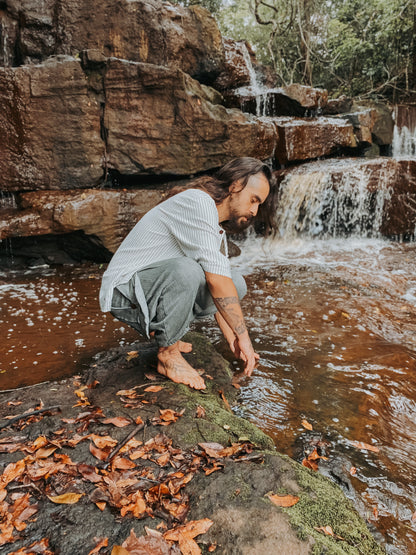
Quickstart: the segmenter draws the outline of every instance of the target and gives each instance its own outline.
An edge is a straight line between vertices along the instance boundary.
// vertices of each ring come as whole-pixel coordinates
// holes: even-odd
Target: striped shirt
[[[192,258],[200,264],[204,271],[232,278],[224,230],[219,226],[218,213],[215,202],[208,193],[195,189],[189,189],[177,194],[156,206],[143,216],[124,240],[112,258],[103,276],[100,294],[100,309],[105,312],[111,310],[111,302],[114,288],[129,281],[136,272],[158,261],[185,256]],[[139,285],[136,295],[143,313],[148,317],[146,301]],[[222,245],[225,254],[221,253]]]

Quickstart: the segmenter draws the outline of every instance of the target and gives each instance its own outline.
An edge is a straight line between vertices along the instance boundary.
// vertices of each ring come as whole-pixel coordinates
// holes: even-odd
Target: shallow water
[[[273,437],[279,450],[300,461],[316,445],[329,460],[320,462],[320,471],[338,482],[366,519],[377,528],[390,555],[413,553],[416,542],[416,522],[411,521],[416,509],[416,276],[415,268],[416,243],[402,244],[375,240],[283,241],[248,239],[243,246],[243,255],[234,261],[247,277],[250,292],[242,303],[254,345],[261,356],[261,363],[251,379],[242,379],[240,414],[248,418]],[[105,350],[121,342],[137,340],[136,333],[99,312],[97,298],[102,269],[94,266],[85,268],[37,269],[26,274],[0,275],[0,296],[3,308],[0,325],[3,341],[0,354],[3,365],[0,383],[3,389],[72,374],[90,363],[94,353]],[[212,321],[207,319],[197,325],[230,360],[226,347]],[[355,448],[354,440],[379,448],[378,452]],[[305,419],[314,427],[310,432],[301,425]]]

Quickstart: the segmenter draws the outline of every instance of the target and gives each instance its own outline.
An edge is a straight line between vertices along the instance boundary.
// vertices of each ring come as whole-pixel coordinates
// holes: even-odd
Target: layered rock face
[[[246,42],[222,38],[215,21],[209,12],[198,6],[186,8],[157,0],[80,0],[46,0],[42,3],[32,0],[8,0],[0,6],[0,129],[0,210],[2,218],[0,238],[48,234],[62,234],[80,230],[97,237],[112,252],[141,215],[161,199],[172,176],[187,178],[218,168],[235,157],[250,156],[269,161],[275,167],[298,164],[318,158],[339,155],[361,154],[366,150],[388,148],[392,141],[393,125],[391,110],[380,104],[354,104],[347,99],[329,100],[326,91],[294,84],[276,90],[273,75],[256,61],[254,53]]]
[[[73,56],[86,49],[96,49],[107,56],[171,67],[178,68],[203,81],[211,82],[222,70],[224,58],[221,36],[216,23],[208,11],[198,6],[194,6],[188,9],[157,0],[56,0],[6,0],[6,11],[0,14],[4,48],[0,55],[0,64],[5,66],[38,63],[53,55],[64,54]]]

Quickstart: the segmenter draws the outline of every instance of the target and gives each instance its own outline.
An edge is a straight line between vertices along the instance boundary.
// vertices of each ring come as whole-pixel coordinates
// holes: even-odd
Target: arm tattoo
[[[213,300],[217,302],[220,307],[225,308],[229,305],[232,304],[239,304],[239,302],[238,298],[234,296],[229,296],[231,297],[224,297],[216,298]]]
[[[245,322],[241,322],[240,324],[236,326],[235,331],[238,334],[236,335],[240,335],[242,334],[246,331],[246,327],[244,323]]]

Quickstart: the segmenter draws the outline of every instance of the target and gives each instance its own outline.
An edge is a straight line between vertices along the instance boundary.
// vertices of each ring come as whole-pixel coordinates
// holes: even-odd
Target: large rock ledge
[[[32,442],[41,435],[49,439],[66,436],[72,437],[76,425],[61,420],[72,419],[99,406],[107,418],[119,416],[135,419],[140,416],[145,422],[159,416],[159,409],[186,410],[175,423],[162,427],[151,423],[134,437],[144,442],[162,432],[171,438],[174,447],[181,449],[193,448],[200,442],[218,442],[225,446],[244,438],[257,445],[264,462],[224,460],[224,468],[207,476],[200,470],[184,488],[191,502],[187,520],[209,518],[214,522],[208,532],[196,538],[204,554],[216,544],[215,553],[258,555],[278,552],[288,555],[313,553],[370,555],[383,553],[362,520],[337,486],[322,476],[277,453],[271,439],[245,420],[237,417],[227,408],[224,398],[232,405],[236,403],[237,392],[231,385],[231,374],[227,363],[200,335],[190,334],[194,349],[188,357],[196,367],[204,367],[214,380],[207,379],[207,393],[200,393],[161,379],[162,390],[155,392],[144,392],[145,372],[154,372],[155,350],[151,345],[131,345],[98,355],[96,361],[79,380],[85,384],[99,381],[95,388],[83,390],[92,405],[74,407],[77,400],[73,390],[80,389],[73,379],[38,385],[22,390],[1,393],[1,418],[11,413],[20,414],[38,404],[41,398],[46,406],[59,405],[61,412],[31,423],[19,432],[10,428],[2,429],[1,438],[19,435],[23,439]],[[39,508],[35,522],[30,522],[25,530],[15,534],[22,538],[4,547],[15,550],[47,536],[53,552],[70,555],[89,552],[97,543],[97,538],[108,537],[108,547],[99,552],[111,553],[113,545],[121,545],[133,528],[138,537],[145,533],[145,526],[155,529],[162,520],[159,516],[136,519],[129,513],[123,517],[108,506],[101,512],[88,496],[87,481],[77,485],[86,488],[85,495],[74,505],[55,505],[37,488],[28,490]],[[88,447],[88,441],[82,441],[73,448],[58,448],[52,456],[67,455],[77,464],[98,465]],[[84,433],[109,434],[120,442],[135,428],[133,423],[123,428],[106,425],[93,419]],[[148,403],[135,408],[126,408],[116,394],[118,390],[134,388]],[[301,500],[291,508],[283,509],[272,504],[266,496],[268,492],[297,495]],[[26,453],[16,452],[2,455],[2,471],[9,462],[21,460]],[[314,528],[329,526],[344,540],[324,535]],[[135,464],[160,469],[153,461],[138,459]],[[127,352],[138,349],[138,357],[128,360]],[[205,408],[205,416],[196,418],[197,406]],[[12,404],[21,400],[19,407]]]

